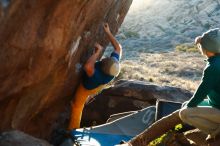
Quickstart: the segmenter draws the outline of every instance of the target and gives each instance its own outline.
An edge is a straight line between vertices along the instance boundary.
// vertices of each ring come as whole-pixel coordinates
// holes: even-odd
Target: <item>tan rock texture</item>
[[[1,120],[0,125],[0,131],[11,129],[17,129],[42,138],[48,138],[52,130],[58,126],[57,121],[58,117],[68,108],[71,98],[80,80],[81,74],[81,68],[83,64],[91,54],[93,50],[93,46],[96,41],[106,46],[108,43],[101,25],[104,22],[108,22],[113,33],[115,34],[123,21],[126,14],[133,0],[61,0],[57,1],[51,0],[35,1],[25,0],[13,0],[5,15],[0,19],[0,111]]]

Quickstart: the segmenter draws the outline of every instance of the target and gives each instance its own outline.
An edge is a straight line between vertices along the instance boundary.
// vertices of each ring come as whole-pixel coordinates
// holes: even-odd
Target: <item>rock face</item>
[[[53,128],[56,128],[59,124],[57,121],[59,114],[65,111],[69,104],[74,91],[80,80],[81,74],[81,68],[83,64],[91,54],[93,50],[93,46],[96,41],[100,43],[104,46],[108,44],[102,26],[102,22],[108,22],[113,33],[115,34],[120,26],[133,0],[107,0],[109,1],[97,0],[88,1],[86,0],[64,0],[60,1],[48,0],[40,1],[18,0],[13,0],[8,6],[7,12],[2,17],[0,28],[0,115],[1,119],[0,126],[0,131],[8,130],[12,128],[21,130],[38,137],[44,138],[48,138]]]
[[[0,145],[3,146],[53,146],[46,142],[46,141],[35,138],[24,133],[19,131],[11,131],[9,132],[5,132],[0,135]]]
[[[115,83],[113,87],[104,90],[97,96],[96,96],[94,101],[89,104],[85,106],[82,119],[82,125],[90,126],[93,123],[90,121],[95,121],[96,124],[101,124],[106,122],[110,115],[117,113],[131,111],[135,110],[139,110],[146,107],[151,105],[155,105],[157,99],[162,100],[166,100],[170,101],[181,102],[181,103],[189,99],[192,95],[189,91],[174,87],[164,86],[160,86],[140,81],[133,81],[119,80],[119,81]]]

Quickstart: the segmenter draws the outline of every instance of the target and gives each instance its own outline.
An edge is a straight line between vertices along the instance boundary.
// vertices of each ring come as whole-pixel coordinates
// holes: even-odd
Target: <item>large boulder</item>
[[[94,98],[93,102],[86,105],[83,112],[82,121],[82,126],[89,126],[92,124],[101,124],[106,122],[110,115],[117,113],[138,110],[155,104],[157,100],[164,100],[177,102],[181,103],[189,99],[192,95],[192,93],[186,90],[177,87],[165,86],[161,86],[154,84],[141,81],[127,80],[120,80],[114,84],[114,86],[104,90],[98,95]]]
[[[113,33],[116,34],[133,0],[89,0],[64,0],[60,1],[48,0],[39,1],[21,0],[13,0],[8,4],[7,12],[1,17],[0,34],[0,115],[1,119],[0,126],[0,131],[8,130],[12,128],[21,130],[38,137],[47,138],[53,129],[60,125],[58,117],[62,115],[65,110],[68,106],[81,77],[81,71],[84,63],[93,51],[94,42],[99,42],[105,47],[108,43],[102,28],[102,22],[108,22]]]

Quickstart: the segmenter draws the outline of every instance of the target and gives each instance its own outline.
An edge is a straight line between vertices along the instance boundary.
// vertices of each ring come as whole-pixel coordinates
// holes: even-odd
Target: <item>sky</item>
[[[144,8],[145,7],[146,9],[146,5],[150,5],[155,1],[153,0],[133,0],[133,2],[129,11],[132,12],[134,12]]]

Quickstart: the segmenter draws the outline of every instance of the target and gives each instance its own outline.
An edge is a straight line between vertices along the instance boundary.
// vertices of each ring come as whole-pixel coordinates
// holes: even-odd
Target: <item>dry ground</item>
[[[121,72],[117,79],[132,79],[146,81],[153,82],[160,85],[164,85],[175,86],[192,91],[193,92],[197,87],[199,85],[202,74],[203,69],[205,65],[204,58],[198,53],[171,52],[161,53],[140,53],[135,55],[129,54],[133,57],[127,57],[122,59],[121,68]]]

